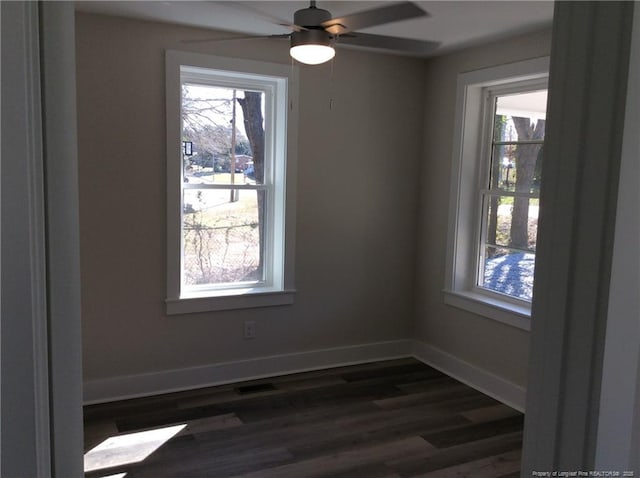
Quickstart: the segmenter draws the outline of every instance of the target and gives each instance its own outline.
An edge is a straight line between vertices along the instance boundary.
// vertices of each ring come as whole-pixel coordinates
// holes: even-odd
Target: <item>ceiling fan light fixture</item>
[[[316,65],[324,63],[332,59],[335,55],[335,51],[331,43],[331,36],[326,32],[322,30],[306,30],[292,33],[291,42],[290,55],[299,62],[311,65]]]
[[[332,59],[335,55],[335,51],[332,47],[323,45],[308,44],[306,45],[300,45],[291,47],[290,54],[294,59],[301,63],[312,65],[316,65],[324,63]]]

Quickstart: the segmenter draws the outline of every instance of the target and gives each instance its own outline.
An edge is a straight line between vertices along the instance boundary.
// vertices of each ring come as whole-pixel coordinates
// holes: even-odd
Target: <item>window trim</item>
[[[292,304],[294,299],[295,206],[296,182],[298,68],[287,65],[235,58],[220,57],[196,53],[167,50],[165,56],[166,89],[167,159],[167,273],[166,311],[167,315]],[[273,144],[267,144],[265,148],[278,149],[284,153],[284,161],[274,161],[274,206],[265,212],[284,226],[274,233],[275,243],[271,245],[272,252],[283,265],[282,273],[274,272],[274,281],[263,286],[254,284],[230,288],[214,288],[200,293],[196,291],[185,293],[181,291],[182,279],[182,228],[181,199],[182,189],[181,121],[181,67],[188,67],[188,76],[198,77],[198,70],[215,70],[218,77],[240,78],[242,85],[255,85],[256,77],[263,76],[273,78],[273,86],[284,99],[273,101],[273,122],[286,122],[286,131],[282,134],[275,133]],[[282,247],[276,247],[275,242],[282,243]]]
[[[536,84],[548,78],[549,56],[459,74],[457,83],[456,114],[454,130],[447,255],[443,297],[446,304],[525,330],[530,330],[531,304],[476,287],[476,257],[479,245],[482,207],[477,196],[486,167],[487,134],[486,107],[486,90],[499,89],[506,91],[509,86],[529,82]]]

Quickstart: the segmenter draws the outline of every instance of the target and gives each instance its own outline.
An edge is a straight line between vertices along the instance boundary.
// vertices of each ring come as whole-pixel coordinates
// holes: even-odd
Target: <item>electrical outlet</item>
[[[255,339],[256,337],[256,325],[255,321],[245,321],[244,324],[244,333],[243,335],[244,339]]]

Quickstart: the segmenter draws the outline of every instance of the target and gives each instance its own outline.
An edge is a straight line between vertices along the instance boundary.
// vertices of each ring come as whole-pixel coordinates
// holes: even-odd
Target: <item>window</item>
[[[293,115],[296,70],[290,66],[172,51],[166,54],[167,94],[167,206],[168,210],[167,267],[167,310],[168,314],[287,304],[293,302],[293,200],[293,159],[296,145]]]
[[[445,298],[446,303],[529,330],[530,306],[533,288],[537,223],[546,113],[548,58],[506,65],[460,75],[458,87],[458,111],[451,193],[452,210],[450,218],[448,259]]]
[[[530,302],[532,297],[539,198],[547,96],[547,90],[531,91],[531,84],[516,89],[525,92],[504,92],[487,90],[488,102],[487,109],[489,116],[486,121],[491,125],[489,147],[484,161],[483,183],[480,190],[482,208],[476,286],[483,289]]]

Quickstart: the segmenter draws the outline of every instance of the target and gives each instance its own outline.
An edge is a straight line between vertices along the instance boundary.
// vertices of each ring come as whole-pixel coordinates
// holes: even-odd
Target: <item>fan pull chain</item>
[[[335,59],[335,55],[330,61],[330,67],[329,90],[330,95],[329,102],[329,110],[331,111],[333,108],[333,104],[334,100],[332,96],[333,96],[334,88],[334,71]],[[338,37],[336,36],[334,39],[334,45],[333,43],[334,48],[337,41]]]
[[[334,59],[331,60],[330,68],[329,89],[330,96],[329,101],[329,109],[331,112],[333,105],[333,101],[334,81]]]

